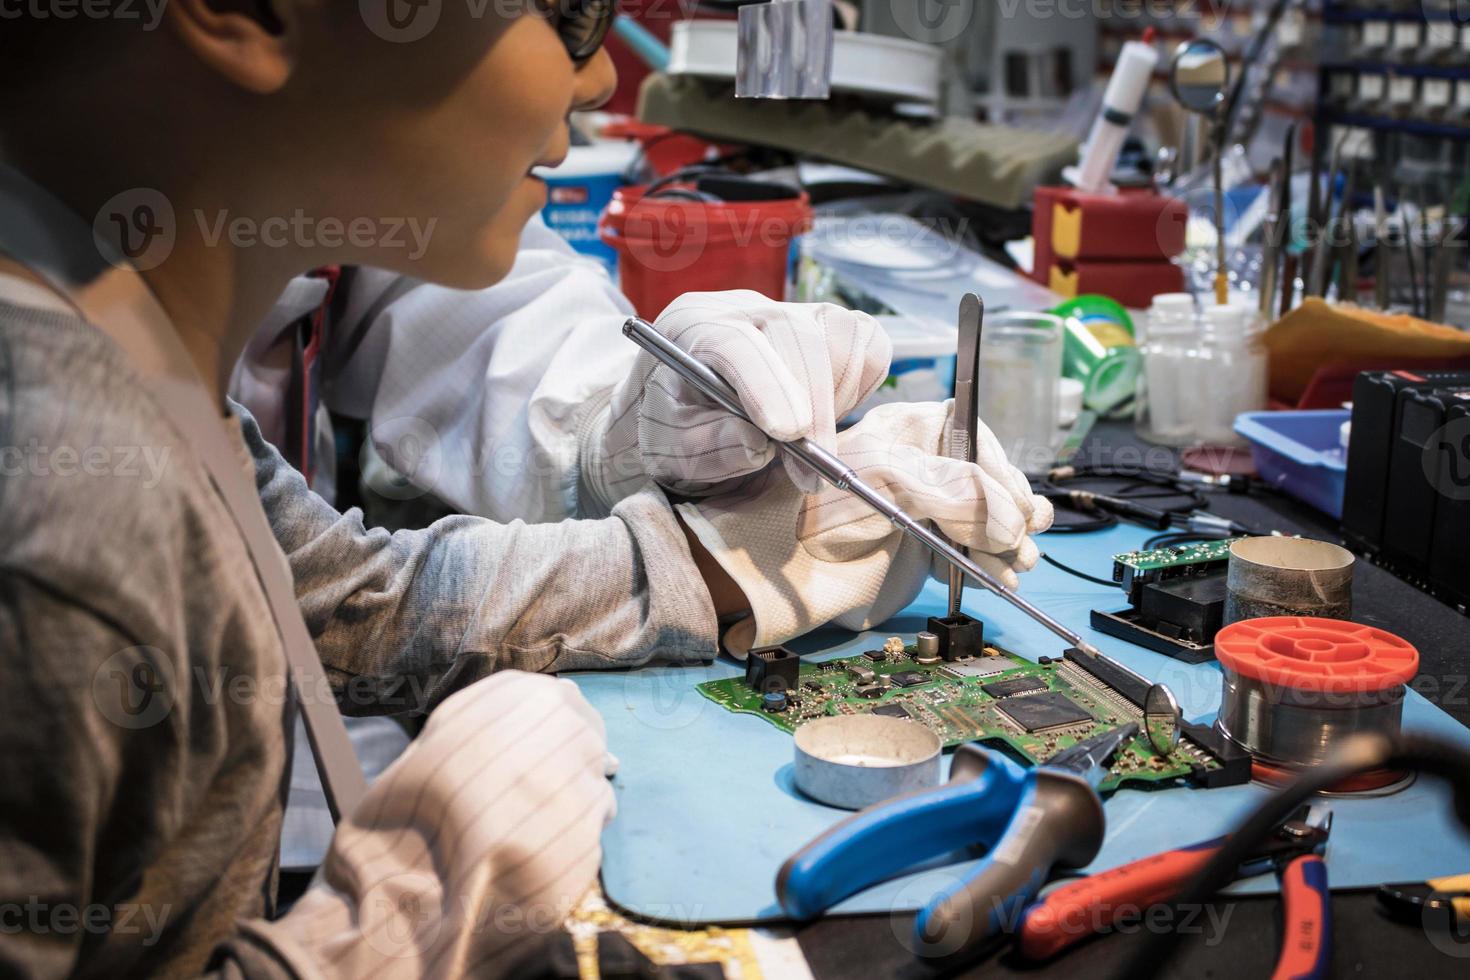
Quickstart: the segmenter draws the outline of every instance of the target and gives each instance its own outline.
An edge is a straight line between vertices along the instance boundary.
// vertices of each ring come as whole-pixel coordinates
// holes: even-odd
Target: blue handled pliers
[[[778,874],[776,888],[783,909],[796,920],[812,919],[842,900],[919,863],[974,845],[989,850],[988,857],[966,878],[937,895],[919,914],[915,926],[916,949],[928,958],[961,959],[975,955],[1012,928],[1056,868],[1079,868],[1091,862],[1103,844],[1105,817],[1097,789],[1117,752],[1140,733],[1134,722],[1065,749],[1042,766],[1026,769],[1003,755],[974,743],[960,747],[954,757],[948,784],[912,792],[858,812],[816,838],[787,860]]]

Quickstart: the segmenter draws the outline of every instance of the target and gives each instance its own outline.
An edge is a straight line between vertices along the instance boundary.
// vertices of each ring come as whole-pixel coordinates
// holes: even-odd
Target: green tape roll
[[[1097,295],[1083,295],[1057,306],[1051,312],[1064,320],[1063,376],[1080,381],[1084,384],[1083,404],[1089,409],[1104,414],[1117,409],[1134,395],[1141,362],[1132,319],[1122,306],[1108,297]]]

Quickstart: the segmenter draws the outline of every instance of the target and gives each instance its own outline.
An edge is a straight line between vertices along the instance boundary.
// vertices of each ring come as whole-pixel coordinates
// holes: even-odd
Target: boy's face
[[[247,166],[253,153],[276,179],[263,182],[267,196],[282,188],[270,207],[338,218],[345,223],[365,219],[378,229],[406,229],[367,246],[350,242],[333,257],[318,255],[313,260],[374,265],[463,289],[491,284],[510,270],[524,225],[545,205],[546,185],[529,175],[532,168],[560,163],[570,146],[567,116],[573,109],[595,107],[609,98],[617,77],[605,50],[580,66],[573,62],[555,26],[556,14],[537,13],[537,6],[567,8],[565,0],[280,0],[281,84],[243,96],[257,98],[269,121],[244,138]],[[247,130],[255,127],[249,111],[235,114]]]

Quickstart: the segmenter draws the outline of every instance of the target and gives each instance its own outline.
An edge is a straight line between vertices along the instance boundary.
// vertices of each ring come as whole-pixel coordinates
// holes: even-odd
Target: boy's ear
[[[257,94],[268,94],[282,88],[294,68],[293,47],[289,34],[274,12],[271,0],[170,0],[165,9],[169,24],[176,36],[208,66],[241,88]]]

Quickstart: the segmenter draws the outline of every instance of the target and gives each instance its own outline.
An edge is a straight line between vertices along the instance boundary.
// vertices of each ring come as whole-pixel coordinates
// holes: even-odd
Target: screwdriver
[[[939,535],[931,531],[864,482],[836,455],[807,439],[790,442],[772,441],[803,463],[836,488],[850,493],[870,506],[897,527],[954,567],[1009,603],[1084,655],[1106,660],[1101,651],[1008,587]],[[703,394],[740,419],[750,422],[734,390],[712,370],[662,335],[650,322],[633,316],[624,323],[623,331],[626,336],[691,384]]]

